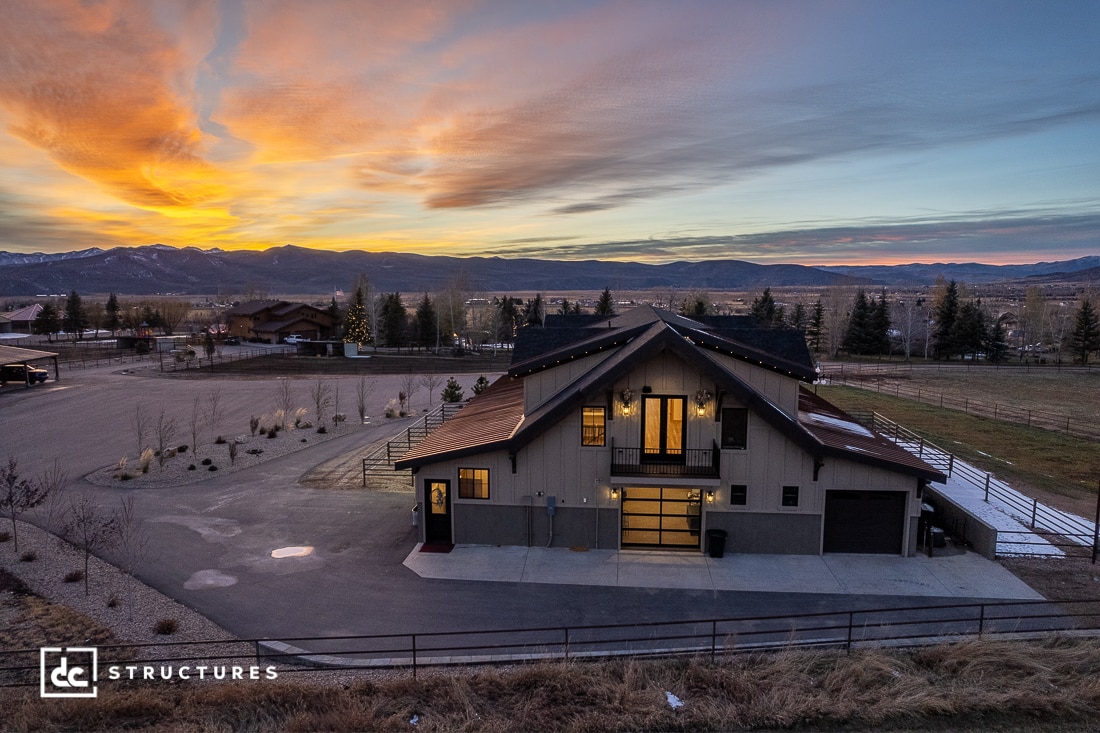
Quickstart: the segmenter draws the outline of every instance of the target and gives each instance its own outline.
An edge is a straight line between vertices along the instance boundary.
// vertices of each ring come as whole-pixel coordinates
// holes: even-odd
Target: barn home
[[[751,317],[715,316],[683,317],[645,305],[613,317],[553,316],[543,326],[520,329],[510,371],[396,462],[398,468],[413,468],[419,500],[421,541],[443,543],[704,551],[707,530],[725,530],[727,553],[816,554],[834,552],[912,555],[916,549],[922,490],[928,481],[945,481],[943,474],[855,421],[805,387],[815,380],[815,369],[800,331],[758,328]]]

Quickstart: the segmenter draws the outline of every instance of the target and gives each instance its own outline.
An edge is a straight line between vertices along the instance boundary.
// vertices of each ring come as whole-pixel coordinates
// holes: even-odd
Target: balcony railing
[[[711,449],[687,449],[673,453],[648,450],[638,447],[617,447],[611,442],[612,456],[611,474],[615,476],[658,476],[681,477],[718,477],[720,466],[720,452],[716,441]]]

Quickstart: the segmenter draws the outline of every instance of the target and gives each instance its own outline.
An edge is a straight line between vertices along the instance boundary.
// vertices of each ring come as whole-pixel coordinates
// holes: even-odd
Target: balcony
[[[720,469],[720,452],[716,441],[711,449],[687,449],[674,453],[662,453],[637,447],[615,447],[613,440],[611,444],[612,457],[611,476],[662,477],[695,477],[718,478]]]

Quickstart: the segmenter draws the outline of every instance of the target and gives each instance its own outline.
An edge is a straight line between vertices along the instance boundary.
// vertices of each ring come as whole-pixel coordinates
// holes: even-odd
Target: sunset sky
[[[849,1],[571,2],[367,2],[0,0],[0,250],[32,253],[157,243],[227,249],[298,245],[316,248],[658,262],[723,258],[814,264],[976,261],[999,263],[1062,259],[1100,252],[1100,2]]]

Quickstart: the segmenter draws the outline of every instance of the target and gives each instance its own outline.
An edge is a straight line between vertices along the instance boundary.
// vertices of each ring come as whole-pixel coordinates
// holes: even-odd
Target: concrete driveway
[[[138,573],[143,581],[195,609],[238,636],[268,638],[617,623],[861,609],[944,603],[942,595],[898,596],[889,587],[870,583],[851,592],[763,592],[762,586],[665,588],[578,584],[563,576],[564,584],[522,582],[524,577],[493,581],[422,577],[403,563],[417,544],[410,518],[413,493],[317,490],[298,485],[298,479],[311,468],[349,451],[359,451],[399,430],[400,423],[385,422],[249,469],[173,489],[88,488],[106,504],[131,495],[152,541],[155,557]],[[194,397],[217,387],[226,396],[227,418],[238,432],[244,432],[249,414],[270,410],[276,392],[271,379],[177,379],[120,375],[116,370],[72,375],[43,391],[0,400],[0,419],[5,422],[0,457],[15,456],[25,474],[34,474],[58,457],[74,478],[116,461],[133,443],[127,420],[137,404],[162,406],[183,414]],[[374,414],[397,392],[398,377],[375,377]],[[309,555],[274,559],[272,550],[302,546],[313,548]],[[349,408],[355,398],[351,381],[340,389]],[[544,557],[546,578],[559,569],[555,558]],[[295,389],[307,389],[308,379]]]

